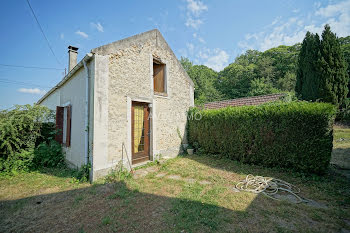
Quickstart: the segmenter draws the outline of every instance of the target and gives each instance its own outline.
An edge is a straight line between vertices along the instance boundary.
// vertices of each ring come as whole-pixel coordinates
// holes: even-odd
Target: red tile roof
[[[240,106],[255,105],[259,105],[264,103],[276,101],[280,99],[282,97],[286,95],[282,93],[278,94],[273,94],[258,96],[251,97],[247,97],[235,99],[226,100],[213,102],[205,103],[204,105],[204,109],[217,109],[226,107],[231,106]]]

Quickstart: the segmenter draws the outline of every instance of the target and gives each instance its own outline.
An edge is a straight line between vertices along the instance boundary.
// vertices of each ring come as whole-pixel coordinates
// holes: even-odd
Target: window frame
[[[168,66],[167,62],[157,57],[151,56],[152,60],[151,62],[152,66],[151,73],[152,71],[152,82],[153,94],[157,96],[159,96],[168,97],[169,93],[168,86]],[[154,64],[163,65],[164,65],[163,72],[163,82],[164,88],[163,86],[164,92],[161,92],[155,91],[154,78]]]
[[[61,135],[58,136],[56,140],[61,144],[66,147],[70,147],[71,146],[72,118],[72,106],[69,101],[63,105],[59,106],[56,107],[59,108],[63,108],[63,112],[61,117],[62,117],[61,121],[62,125],[62,131]],[[57,119],[56,120],[56,129],[57,127],[57,121],[58,123]],[[57,115],[56,115],[56,118],[59,116]]]

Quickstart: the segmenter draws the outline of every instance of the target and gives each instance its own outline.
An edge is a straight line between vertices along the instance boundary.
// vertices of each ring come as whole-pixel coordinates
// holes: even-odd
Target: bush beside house
[[[15,172],[42,167],[54,167],[64,163],[64,156],[62,152],[61,145],[54,140],[55,132],[55,127],[52,121],[54,119],[51,111],[46,107],[35,105],[24,105],[22,106],[18,105],[13,109],[0,111],[0,172]]]
[[[300,171],[320,174],[325,172],[329,164],[332,150],[333,134],[333,126],[336,110],[331,104],[323,103],[297,102],[289,103],[275,103],[256,106],[231,107],[215,110],[201,110],[194,108],[189,111],[189,117],[188,134],[190,143],[205,153],[214,154],[220,154],[228,157],[234,160],[238,160],[246,163],[259,164],[265,166],[291,168]]]

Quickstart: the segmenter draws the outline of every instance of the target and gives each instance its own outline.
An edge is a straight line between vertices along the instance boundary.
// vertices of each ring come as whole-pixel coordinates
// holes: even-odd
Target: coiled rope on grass
[[[296,198],[296,203],[308,202],[306,199],[302,198],[298,195],[301,190],[294,185],[282,180],[278,179],[260,176],[255,176],[248,174],[245,179],[241,181],[236,184],[236,188],[241,191],[245,191],[254,193],[258,194],[261,193],[272,199],[277,200],[282,200],[281,195],[277,195],[280,191],[288,193],[292,195]]]

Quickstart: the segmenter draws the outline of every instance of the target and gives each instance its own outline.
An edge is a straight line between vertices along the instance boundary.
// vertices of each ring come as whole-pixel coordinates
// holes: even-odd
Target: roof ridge
[[[214,109],[226,107],[231,106],[238,106],[253,105],[257,105],[278,100],[281,97],[287,95],[284,93],[277,93],[273,94],[263,95],[258,96],[244,97],[233,99],[204,103],[204,108],[209,109]]]

